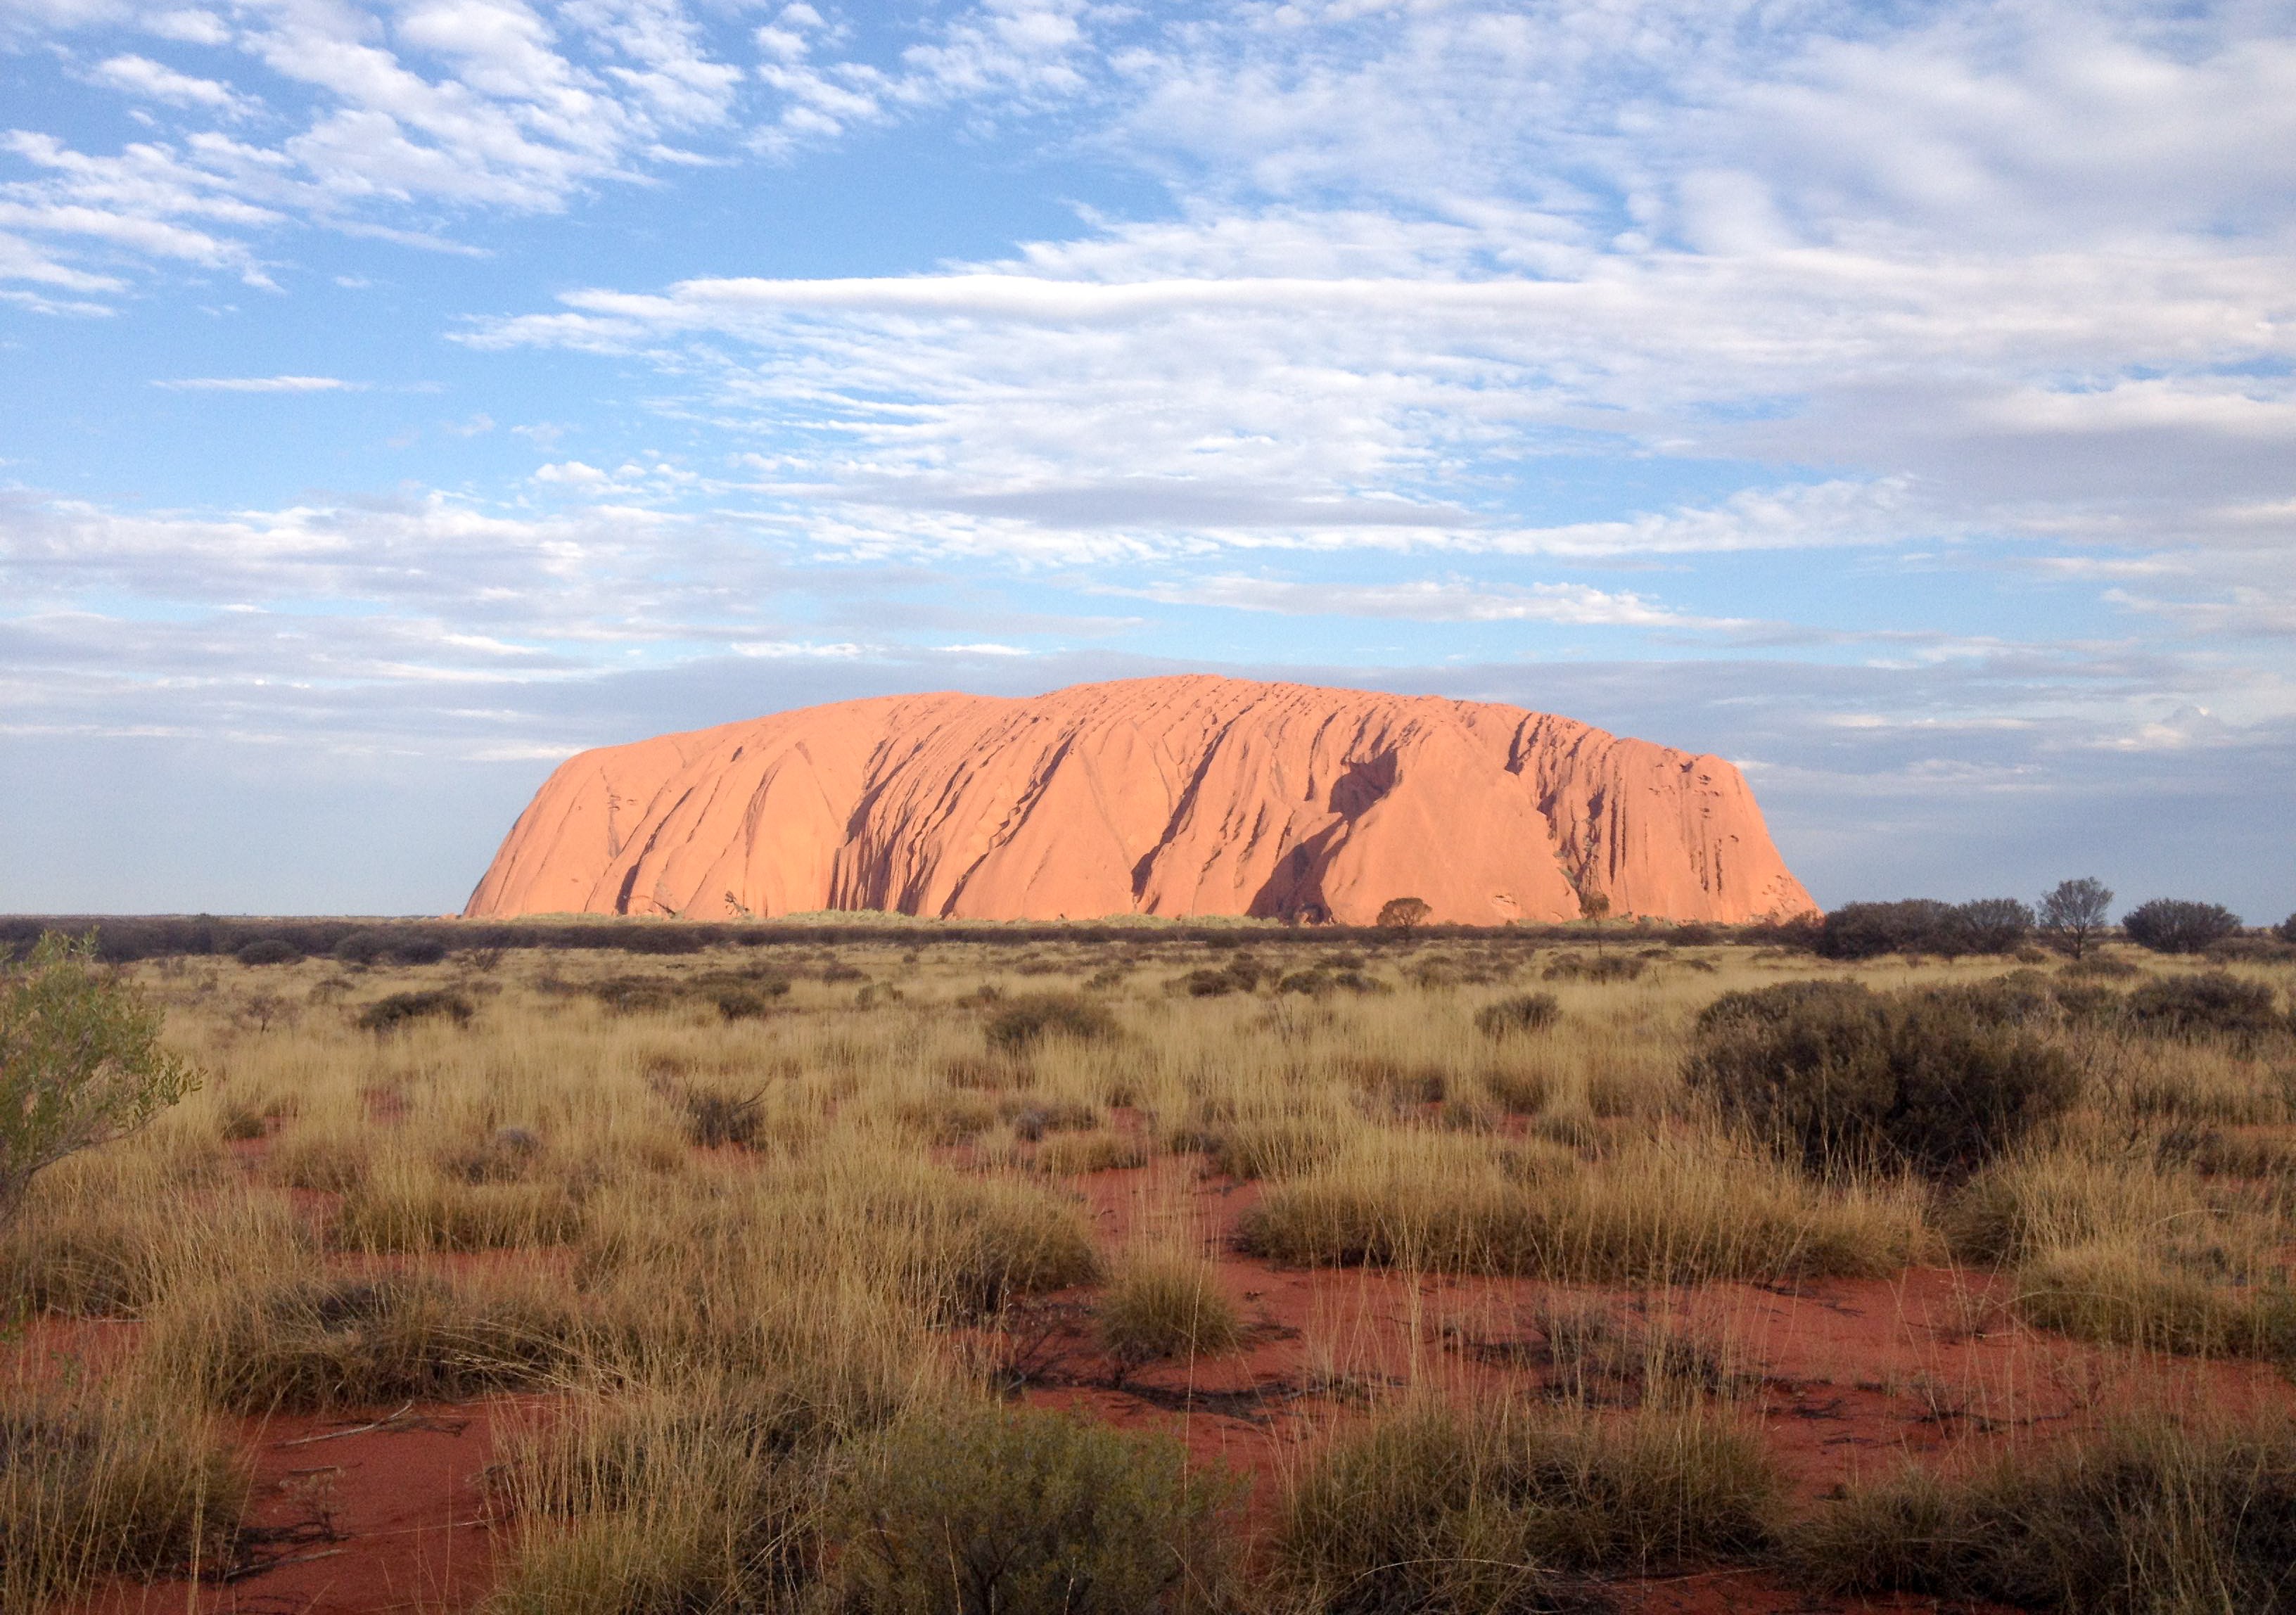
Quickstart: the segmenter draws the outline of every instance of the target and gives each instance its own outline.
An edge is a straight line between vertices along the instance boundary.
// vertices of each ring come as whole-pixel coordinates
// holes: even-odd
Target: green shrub
[[[867,1615],[1134,1615],[1215,1609],[1225,1601],[1233,1529],[1226,1516],[1234,1488],[1217,1478],[1188,1475],[1181,1444],[1168,1437],[1127,1434],[1080,1418],[1038,1411],[981,1406],[911,1415],[889,1432],[857,1468],[832,1521],[831,1536],[844,1544],[836,1567],[844,1608]]]
[[[195,1068],[160,1045],[165,1013],[128,980],[96,963],[94,938],[76,939],[45,931],[21,964],[0,964],[0,1223],[15,1214],[37,1174],[67,1156],[117,1139],[137,1129],[199,1086]]]
[[[1698,1408],[1650,1409],[1621,1421],[1509,1404],[1463,1412],[1436,1404],[1404,1407],[1336,1440],[1303,1472],[1286,1500],[1275,1545],[1280,1572],[1316,1608],[1340,1615],[1468,1614],[1586,1609],[1590,1600],[1573,1578],[1593,1574],[1645,1574],[1757,1554],[1766,1546],[1780,1481],[1758,1438],[1737,1423]]]
[[[2283,943],[2296,947],[2296,913],[2292,913],[2289,916],[2273,929],[2273,935]]]
[[[1806,981],[1725,994],[1698,1017],[1684,1077],[1693,1092],[1710,1099],[1731,1125],[1819,1175],[1899,1168],[1937,1179],[1964,1176],[2070,1106],[2079,1086],[2068,1057],[2028,1030],[1992,1023],[1947,995],[1874,995],[1854,982]]]
[[[1084,1041],[1105,1041],[1114,1038],[1120,1030],[1116,1018],[1105,1004],[1074,992],[1022,995],[1003,1002],[986,1021],[984,1033],[991,1048],[1009,1054],[1030,1047],[1050,1034]]]
[[[298,962],[303,957],[302,949],[283,938],[267,937],[257,939],[242,945],[234,955],[241,964],[250,966],[266,966]]]
[[[2235,977],[2226,971],[2213,971],[2202,973],[2171,975],[2147,982],[2128,996],[2127,1007],[2130,1019],[2143,1029],[2159,1035],[2182,1037],[2213,1033],[2247,1039],[2285,1030],[2289,1022],[2277,1012],[2270,986]]]
[[[2174,954],[2197,953],[2239,930],[2240,917],[2218,905],[2157,898],[2124,914],[2121,926],[2130,939],[2153,951]]]
[[[453,988],[430,988],[390,995],[363,1010],[356,1018],[356,1025],[361,1029],[380,1033],[401,1029],[424,1020],[447,1018],[458,1026],[466,1025],[475,1014],[475,1005],[466,994]]]
[[[1483,1007],[1475,1016],[1476,1029],[1488,1037],[1496,1037],[1537,1032],[1552,1025],[1560,1018],[1560,1002],[1550,993],[1531,993],[1504,998]]]
[[[1899,1592],[2036,1609],[2118,1615],[2201,1615],[2205,1611],[2263,1615],[2296,1610],[2289,1567],[2296,1559],[2296,1440],[2284,1423],[2238,1432],[2195,1431],[2155,1415],[2038,1453],[2013,1454],[1962,1480],[1912,1467],[1895,1479],[1853,1489],[1797,1532],[1789,1550],[1804,1579],[1827,1594]]]

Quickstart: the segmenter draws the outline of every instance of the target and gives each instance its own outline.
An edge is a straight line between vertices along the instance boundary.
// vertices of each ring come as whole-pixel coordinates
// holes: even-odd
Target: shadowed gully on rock
[[[1422,898],[1437,924],[1565,921],[1589,911],[1725,923],[1809,912],[1814,905],[1775,849],[1748,785],[1732,765],[1509,706],[1201,676],[1089,684],[1020,701],[948,693],[840,702],[578,754],[556,769],[510,832],[466,907],[472,917],[580,912],[729,919],[827,909],[870,909],[971,920],[1244,915],[1368,924],[1394,897]]]

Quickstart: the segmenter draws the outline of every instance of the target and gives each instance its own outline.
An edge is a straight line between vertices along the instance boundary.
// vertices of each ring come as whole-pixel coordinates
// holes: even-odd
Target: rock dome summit
[[[1088,684],[1021,700],[945,693],[844,701],[578,753],[555,769],[512,827],[464,910],[473,918],[572,913],[736,919],[836,908],[974,920],[1250,915],[1368,924],[1391,898],[1422,898],[1437,924],[1573,920],[1597,896],[1611,914],[1731,923],[1815,908],[1775,848],[1749,786],[1734,766],[1513,706],[1198,676]]]

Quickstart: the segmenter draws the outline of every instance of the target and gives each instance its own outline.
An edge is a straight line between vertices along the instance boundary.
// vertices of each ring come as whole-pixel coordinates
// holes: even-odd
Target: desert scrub
[[[1893,1479],[1853,1489],[1794,1531],[1788,1554],[1805,1580],[1825,1594],[1904,1592],[1956,1600],[1984,1600],[2030,1609],[2168,1615],[2239,1611],[2247,1615],[2296,1610],[2289,1568],[2296,1559],[2296,1438],[2278,1421],[2258,1431],[2197,1428],[2157,1414],[2128,1420],[2100,1433],[2041,1452],[2013,1453],[1960,1480],[1911,1467]]]
[[[1698,1016],[1685,1082],[1736,1129],[1820,1176],[1884,1168],[1948,1180],[1974,1171],[2071,1106],[2079,1086],[2070,1059],[2035,1031],[1997,1021],[1947,994],[1875,994],[1851,981],[1800,981],[1723,995]]]
[[[310,1251],[313,1239],[290,1207],[235,1185],[204,1190],[172,1189],[135,1176],[110,1181],[82,1174],[56,1174],[37,1187],[22,1214],[0,1226],[0,1300],[37,1311],[82,1316],[125,1317],[141,1315],[182,1286],[257,1275],[299,1264]]]
[[[991,1049],[1009,1054],[1031,1047],[1050,1035],[1082,1042],[1104,1042],[1117,1037],[1120,1029],[1113,1012],[1099,999],[1075,993],[1044,993],[1019,996],[1000,1004],[984,1022],[984,1034]]]
[[[2287,1037],[2292,1029],[2289,1020],[2277,1010],[2274,991],[2267,983],[2236,977],[2224,970],[2161,977],[2143,984],[2128,996],[2127,1014],[2131,1022],[2146,1032],[2167,1037],[2220,1036],[2244,1044]]]
[[[372,1172],[347,1195],[329,1231],[331,1242],[344,1249],[376,1253],[483,1250],[563,1244],[578,1235],[583,1225],[582,1204],[563,1184],[554,1182],[469,1182],[425,1162],[392,1160]]]
[[[363,1009],[354,1021],[360,1029],[379,1033],[400,1030],[421,1022],[443,1020],[459,1027],[467,1025],[476,1013],[476,1005],[468,995],[457,989],[441,988],[392,994]]]
[[[2131,1242],[2107,1243],[2056,1250],[2029,1264],[2018,1273],[2013,1308],[2029,1323],[2077,1338],[2177,1355],[2243,1356],[2296,1363],[2296,1293],[2266,1250],[2252,1267],[2231,1267],[2219,1248],[2206,1245],[2196,1250]]]
[[[144,1578],[230,1567],[248,1489],[247,1475],[199,1415],[159,1395],[62,1397],[12,1386],[0,1392],[0,1610],[29,1612],[90,1590],[102,1578],[121,1576]]]
[[[1433,1402],[1403,1406],[1334,1440],[1298,1478],[1284,1503],[1275,1548],[1281,1577],[1314,1608],[1352,1615],[1402,1615],[1402,1611],[1538,1611],[1587,1607],[1578,1578],[1595,1574],[1645,1574],[1758,1554],[1767,1546],[1780,1482],[1756,1434],[1730,1418],[1700,1407],[1650,1408],[1620,1419],[1510,1402],[1461,1410]]]
[[[178,1298],[154,1314],[144,1354],[155,1371],[214,1406],[248,1413],[382,1405],[414,1399],[450,1399],[539,1382],[563,1373],[576,1357],[583,1332],[581,1320],[567,1303],[536,1291],[463,1287],[420,1275],[386,1274],[369,1278],[299,1277],[262,1285],[217,1285],[200,1294]]]
[[[1477,1139],[1427,1135],[1396,1137],[1381,1149],[1360,1148],[1320,1172],[1274,1186],[1239,1226],[1239,1242],[1253,1255],[1301,1266],[1369,1264],[1420,1270],[1543,1277],[1569,1282],[1669,1283],[1788,1275],[1874,1276],[1899,1267],[1929,1245],[1917,1196],[1886,1187],[1821,1187],[1766,1160],[1735,1154],[1717,1144],[1638,1143],[1598,1163],[1583,1165],[1556,1153],[1501,1155]]]
[[[1067,1414],[990,1406],[922,1409],[898,1424],[859,1462],[831,1514],[842,1608],[872,1615],[1125,1615],[1216,1610],[1226,1602],[1233,1529],[1226,1513],[1235,1488],[1217,1475],[1189,1474],[1180,1444],[1168,1437],[1128,1434]]]
[[[1207,1263],[1173,1256],[1145,1256],[1127,1263],[1096,1308],[1097,1332],[1103,1351],[1126,1369],[1161,1359],[1210,1357],[1234,1350],[1242,1340],[1242,1324],[1234,1308],[1219,1289],[1215,1273]]]
[[[1532,1033],[1545,1029],[1560,1020],[1561,1005],[1554,994],[1542,992],[1514,996],[1494,1002],[1479,1010],[1473,1021],[1478,1030],[1493,1038]]]
[[[632,1611],[789,1608],[817,1579],[822,1562],[821,1513],[838,1428],[808,1386],[780,1379],[702,1377],[615,1390],[586,1390],[561,1416],[535,1422],[512,1435],[489,1480],[496,1507],[518,1525],[514,1555],[486,1609],[499,1615],[628,1615]]]

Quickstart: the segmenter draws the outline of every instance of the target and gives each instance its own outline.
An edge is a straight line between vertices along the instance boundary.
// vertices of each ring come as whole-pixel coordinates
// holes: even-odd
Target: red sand
[[[1760,1421],[1798,1495],[1807,1499],[1902,1463],[1961,1463],[2013,1441],[2054,1440],[2137,1403],[2202,1398],[2215,1412],[2291,1406],[2288,1384],[2265,1364],[2127,1359],[2021,1326],[2004,1311],[2004,1279],[1946,1269],[1915,1269],[1890,1279],[1784,1286],[1720,1284],[1651,1295],[1501,1280],[1414,1281],[1364,1269],[1292,1271],[1234,1255],[1228,1242],[1258,1188],[1197,1176],[1193,1161],[1166,1157],[1145,1168],[1082,1179],[1077,1187],[1111,1254],[1145,1244],[1203,1251],[1250,1326],[1246,1349],[1212,1361],[1143,1368],[1122,1379],[1093,1343],[1087,1295],[1053,1296],[1026,1310],[1002,1349],[1029,1378],[1028,1402],[1083,1409],[1118,1426],[1176,1433],[1197,1462],[1250,1476],[1249,1523],[1266,1526],[1287,1472],[1334,1422],[1357,1416],[1373,1394],[1415,1384],[1469,1396],[1541,1385],[1532,1308],[1557,1295],[1673,1313],[1717,1342],[1749,1383],[1742,1406]],[[547,1402],[533,1397],[244,1422],[241,1437],[255,1467],[258,1563],[230,1583],[117,1588],[86,1615],[167,1610],[336,1615],[469,1607],[485,1591],[496,1544],[483,1521],[480,1479],[508,1417]],[[1930,1610],[1931,1600],[1824,1601],[1736,1570],[1616,1586],[1628,1610],[1693,1612]],[[42,1320],[7,1355],[33,1374],[101,1372],[132,1341],[135,1325]]]

